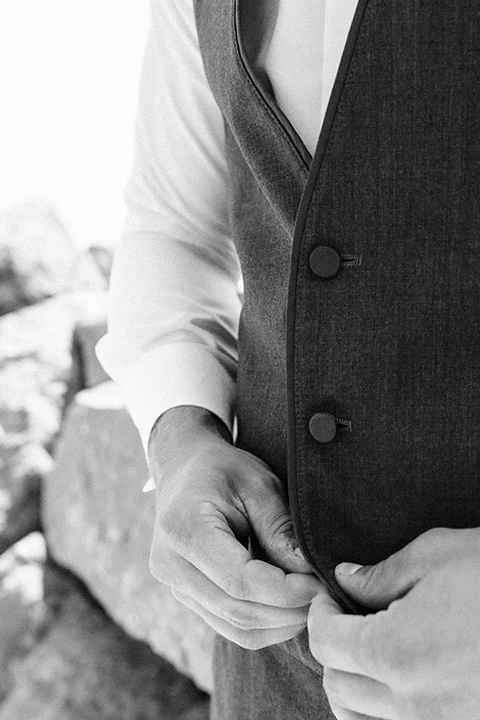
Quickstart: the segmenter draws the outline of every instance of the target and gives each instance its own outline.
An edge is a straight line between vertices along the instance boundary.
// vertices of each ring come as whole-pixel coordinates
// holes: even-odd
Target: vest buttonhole
[[[360,253],[360,255],[348,254],[340,254],[341,263],[341,267],[357,267],[361,266],[363,257]]]
[[[343,430],[351,432],[352,430],[352,421],[335,418],[335,420],[339,430]]]

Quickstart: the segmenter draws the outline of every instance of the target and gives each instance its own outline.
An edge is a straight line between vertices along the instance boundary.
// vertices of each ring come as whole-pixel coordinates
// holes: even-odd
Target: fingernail
[[[346,563],[342,563],[336,567],[335,571],[337,575],[345,576],[349,576],[353,574],[358,570],[363,567],[362,565],[353,563],[349,563],[345,562]]]

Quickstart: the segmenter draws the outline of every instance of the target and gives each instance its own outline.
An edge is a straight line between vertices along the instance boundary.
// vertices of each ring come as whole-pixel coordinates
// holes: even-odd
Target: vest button
[[[332,441],[336,435],[337,427],[335,417],[330,413],[317,413],[309,420],[309,429],[312,436],[318,443],[326,443]]]
[[[339,255],[333,248],[326,246],[317,246],[310,255],[309,260],[309,264],[312,271],[318,276],[325,279],[330,278],[336,275],[340,267],[341,260]]]

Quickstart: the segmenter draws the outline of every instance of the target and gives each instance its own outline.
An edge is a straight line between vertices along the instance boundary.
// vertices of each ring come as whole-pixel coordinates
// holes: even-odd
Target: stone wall
[[[105,382],[92,388],[78,393],[68,411],[56,451],[55,467],[45,483],[43,495],[43,516],[48,545],[56,560],[82,578],[108,613],[132,636],[146,641],[156,652],[165,657],[203,689],[211,690],[211,661],[212,631],[200,618],[177,601],[168,589],[152,577],[148,568],[149,551],[153,525],[153,493],[142,493],[141,489],[149,476],[139,436],[125,408],[119,391],[113,382]]]
[[[109,652],[118,653],[120,646],[131,649],[129,642],[150,649],[142,652],[141,673],[163,671],[173,684],[163,657],[184,674],[175,683],[190,700],[162,712],[164,718],[207,718],[208,700],[185,676],[205,691],[211,688],[212,631],[193,613],[176,601],[166,587],[152,578],[147,567],[153,520],[153,494],[142,494],[147,470],[138,434],[124,406],[119,390],[108,378],[95,357],[94,346],[106,329],[107,290],[111,253],[101,246],[81,254],[74,248],[53,208],[33,202],[0,218],[0,619],[14,606],[20,608],[0,632],[0,670],[23,662],[12,676],[5,670],[5,688],[0,681],[0,720],[20,717],[50,720],[121,719],[160,717],[160,706],[131,683],[118,696],[120,705],[110,701],[93,711],[75,710],[76,703],[86,704],[85,693],[60,673],[60,689],[53,686],[59,662],[70,664],[74,677],[89,664],[80,657],[66,661],[65,653],[89,646],[95,658],[94,632],[82,618],[100,612],[106,639],[97,669],[103,678]],[[45,583],[47,575],[70,587],[61,604],[48,602],[53,586]],[[91,645],[81,640],[81,628],[92,635]],[[51,703],[38,698],[51,686]],[[37,549],[26,552],[18,550],[23,542]],[[85,677],[85,683],[95,695],[95,682]],[[50,663],[52,674],[42,676],[42,662],[45,674]],[[73,635],[67,639],[69,622]]]

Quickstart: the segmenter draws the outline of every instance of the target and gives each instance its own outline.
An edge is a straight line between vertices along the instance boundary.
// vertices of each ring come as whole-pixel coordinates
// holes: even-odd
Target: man
[[[142,80],[135,169],[127,193],[129,217],[112,276],[109,332],[98,348],[107,371],[123,385],[130,411],[140,430],[157,490],[157,515],[151,555],[151,572],[218,631],[212,715],[217,720],[267,719],[410,720],[480,718],[480,482],[479,321],[480,154],[479,150],[480,14],[476,0],[456,4],[442,0],[195,0],[153,2],[153,27]],[[238,296],[239,262],[246,287],[242,310]],[[232,444],[234,414],[239,430]]]

